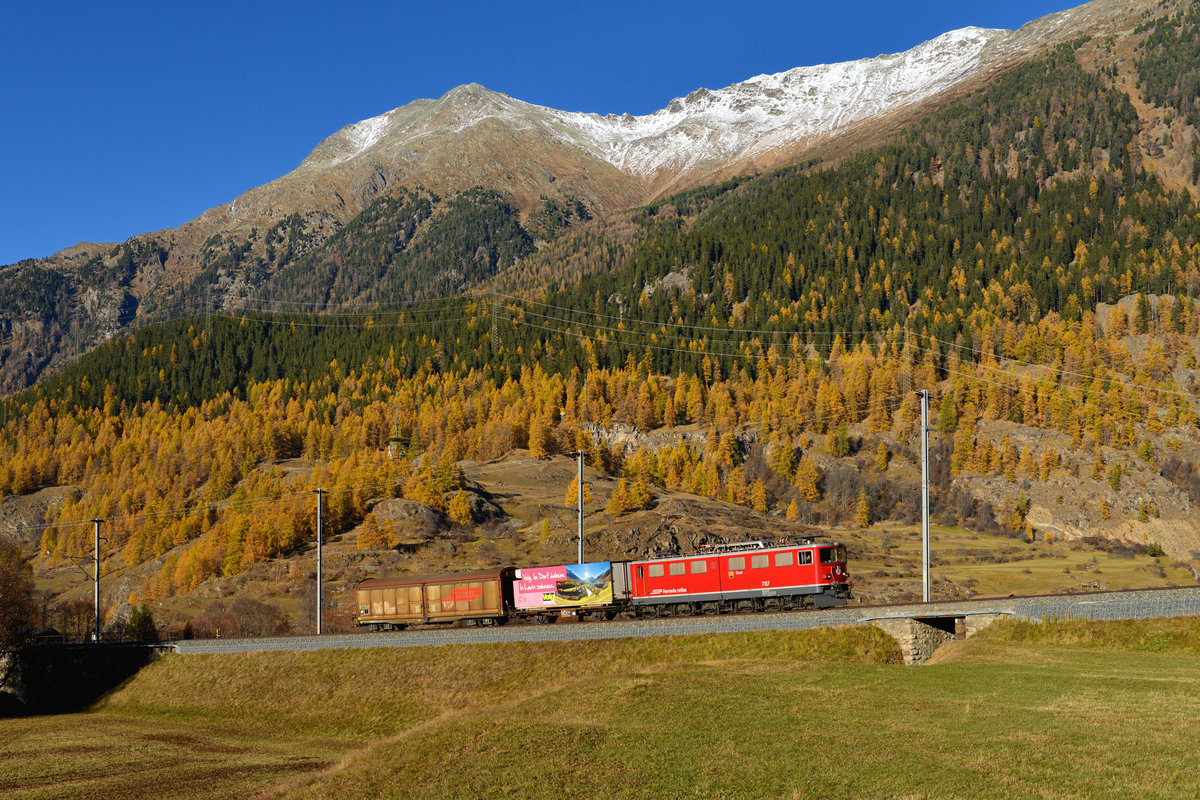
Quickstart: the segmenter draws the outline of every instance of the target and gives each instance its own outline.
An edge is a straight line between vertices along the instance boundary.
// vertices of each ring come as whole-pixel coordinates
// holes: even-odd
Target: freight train
[[[800,609],[806,606],[829,607],[844,604],[851,598],[845,546],[806,538],[773,543],[757,541],[707,546],[691,553],[620,562],[602,562],[542,567],[511,567],[468,573],[371,579],[356,586],[358,625],[377,630],[394,630],[417,624],[458,623],[468,626],[499,625],[514,621],[546,623],[567,615],[610,620],[619,615],[641,617]]]

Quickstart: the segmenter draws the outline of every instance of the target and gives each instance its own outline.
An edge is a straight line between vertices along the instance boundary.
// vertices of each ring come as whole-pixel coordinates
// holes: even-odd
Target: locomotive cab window
[[[813,554],[811,550],[805,550],[803,551],[798,551],[797,553],[798,565],[811,565],[813,562]]]
[[[685,575],[685,562],[677,562],[669,564],[669,574],[673,576]]]
[[[707,572],[707,562],[703,560],[698,560],[690,562],[690,570],[691,574],[702,574]]]
[[[751,556],[751,566],[755,569],[768,568],[770,559],[768,554],[760,554]]]
[[[653,578],[658,577],[663,577],[664,573],[664,568],[662,564],[651,564],[649,567],[649,577]]]
[[[838,559],[838,548],[829,547],[831,548],[822,548],[820,551],[820,564],[830,564],[837,563]]]
[[[735,571],[744,570],[746,567],[746,562],[745,557],[734,557],[729,559],[728,566],[731,571]]]
[[[792,552],[788,551],[789,552],[776,553],[774,557],[774,562],[776,567],[789,567],[793,565],[794,561]]]

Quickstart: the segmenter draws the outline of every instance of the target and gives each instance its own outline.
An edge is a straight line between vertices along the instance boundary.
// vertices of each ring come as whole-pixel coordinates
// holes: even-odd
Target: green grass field
[[[894,642],[872,627],[646,640],[168,657],[148,668],[86,714],[0,721],[0,797],[561,798],[829,798],[1197,797],[1195,742],[1200,731],[1200,619],[1127,623],[1002,623],[967,641],[949,644],[928,667],[900,667]]]

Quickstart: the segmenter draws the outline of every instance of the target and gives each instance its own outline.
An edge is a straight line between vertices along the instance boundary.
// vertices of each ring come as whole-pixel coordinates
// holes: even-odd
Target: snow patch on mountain
[[[833,134],[857,122],[924,100],[957,84],[991,62],[992,44],[1010,33],[1002,30],[966,28],[943,35],[903,53],[834,64],[797,68],[783,73],[757,76],[719,91],[701,89],[671,102],[666,108],[644,116],[620,116],[552,111],[570,130],[563,133],[577,143],[581,137],[595,154],[623,170],[644,175],[668,168],[687,169],[707,161],[746,157],[810,137]]]
[[[339,145],[328,163],[334,165],[353,158],[369,149],[383,138],[388,130],[393,111],[349,125],[330,138]]]

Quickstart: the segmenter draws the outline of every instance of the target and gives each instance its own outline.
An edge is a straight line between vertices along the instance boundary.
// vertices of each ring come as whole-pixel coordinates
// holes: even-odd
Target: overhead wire
[[[877,334],[882,335],[886,331],[872,330],[850,331],[841,330],[835,331],[819,331],[805,332],[774,329],[754,329],[699,325],[690,323],[666,323],[621,315],[612,315],[555,305],[540,301],[528,300],[494,291],[494,295],[522,304],[542,307],[561,312],[634,324],[659,325],[669,324],[675,327],[697,330],[720,332],[735,332],[756,335],[781,334],[785,335],[847,337]]]
[[[1041,364],[1008,356],[1004,356],[1002,360],[1024,365],[1033,368],[1052,370],[1061,375],[1067,375],[1090,381],[1102,379],[1095,375],[1066,369],[1052,364]],[[1196,393],[1183,392],[1162,387],[1149,387],[1117,381],[1128,388],[1147,389],[1161,393],[1182,396],[1190,399],[1197,397]],[[927,335],[924,337],[964,352],[968,352],[980,356],[991,355],[990,353]],[[973,366],[986,369],[1004,369],[999,365],[989,365],[981,361],[972,361]],[[1131,354],[1122,360],[1132,361],[1135,357]],[[1108,369],[1113,369],[1112,365],[1105,364]]]
[[[369,324],[364,323],[359,325],[339,324],[341,320],[310,322],[282,319],[271,319],[257,318],[253,320],[257,324],[286,327],[307,328],[325,328],[329,329],[341,327],[346,329],[359,328],[379,328],[383,329],[394,328],[425,327],[430,325],[429,320],[398,320],[393,322],[381,321],[374,321]],[[436,322],[447,323],[477,319],[478,314],[458,317],[437,319]],[[241,315],[225,313],[214,313],[213,316],[237,321],[243,319]]]

